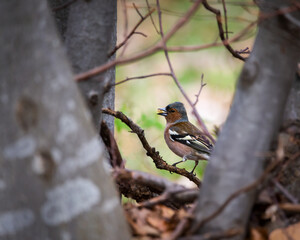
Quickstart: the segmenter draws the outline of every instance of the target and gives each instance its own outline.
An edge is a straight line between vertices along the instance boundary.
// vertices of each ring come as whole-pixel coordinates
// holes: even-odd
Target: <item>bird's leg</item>
[[[173,164],[171,165],[175,167],[176,167],[176,165],[184,161],[181,160]]]
[[[184,155],[182,160],[177,162],[173,164],[171,165],[175,167],[176,167],[176,165],[182,162],[185,162],[187,160],[186,155],[185,157]]]
[[[193,174],[193,173],[197,166],[199,162],[200,161],[195,161],[195,165],[191,172],[189,172],[195,176],[197,174]]]

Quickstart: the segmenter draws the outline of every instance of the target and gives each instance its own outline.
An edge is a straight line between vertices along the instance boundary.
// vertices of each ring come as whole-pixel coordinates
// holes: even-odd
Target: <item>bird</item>
[[[174,163],[172,166],[176,166],[178,164],[187,160],[195,160],[195,165],[191,172],[192,175],[200,160],[208,160],[213,149],[213,145],[211,141],[206,137],[204,133],[191,123],[190,123],[183,103],[179,102],[175,102],[168,105],[164,108],[157,108],[157,114],[165,117],[166,121],[166,126],[164,132],[164,138],[166,143],[172,152],[181,157],[182,157],[182,160]]]

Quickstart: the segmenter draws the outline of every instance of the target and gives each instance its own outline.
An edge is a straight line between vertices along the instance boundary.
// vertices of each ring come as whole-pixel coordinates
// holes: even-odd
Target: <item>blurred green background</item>
[[[229,52],[223,46],[192,52],[170,53],[171,61],[178,79],[193,102],[200,87],[201,75],[204,74],[204,82],[208,84],[202,90],[197,107],[200,114],[211,131],[216,126],[220,127],[226,119],[232,100],[236,83],[243,64],[240,60],[233,58]],[[156,115],[156,109],[167,105],[175,101],[182,101],[185,105],[191,122],[195,123],[190,108],[171,78],[167,76],[159,76],[150,78],[134,80],[116,86],[116,110],[122,111],[145,130],[146,137],[151,145],[157,149],[166,161],[171,164],[181,159],[171,152],[165,144],[163,137],[165,122],[164,118]],[[185,184],[195,186],[188,180],[176,174],[171,174],[166,171],[156,169],[151,158],[147,157],[143,148],[136,135],[129,132],[129,128],[118,120],[115,120],[115,135],[127,168],[149,172],[167,177]],[[175,46],[198,45],[215,42],[218,38],[219,33],[214,15],[206,10],[202,6],[188,23],[175,34],[168,42],[168,46]],[[250,23],[257,19],[258,10],[252,1],[225,0],[228,19],[229,38],[238,33]],[[163,52],[160,52],[131,64],[116,67],[116,82],[120,81],[126,78],[162,72],[170,72]],[[133,35],[128,42],[124,56],[131,56],[148,48],[158,42],[159,37],[149,17],[142,24],[137,31],[147,35],[147,37],[137,34]],[[160,0],[164,32],[166,32],[178,21],[191,6],[193,2],[186,0]],[[126,1],[126,8],[128,16],[128,33],[133,28],[140,18],[133,6],[133,2],[144,16],[147,12],[147,6],[145,1],[139,0],[137,1]],[[245,49],[247,47],[251,48],[253,44],[256,28],[252,28],[239,42],[232,45],[235,50]],[[121,2],[118,0],[118,43],[124,40],[125,22],[124,13]],[[202,178],[207,163],[202,160],[196,170],[198,177]],[[188,161],[177,166],[190,171],[194,165],[194,161]],[[207,1],[213,6],[221,10],[223,15],[223,6],[221,1]],[[152,14],[155,23],[158,29],[158,18],[157,11]],[[150,6],[155,7],[156,2],[149,0]],[[117,57],[122,51],[121,48],[117,53]]]

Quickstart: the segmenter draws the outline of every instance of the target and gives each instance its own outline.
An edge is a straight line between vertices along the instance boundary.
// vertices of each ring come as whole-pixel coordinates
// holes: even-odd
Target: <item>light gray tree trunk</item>
[[[299,26],[300,14],[288,13],[284,15],[272,15],[262,21],[259,26],[259,31],[250,57],[246,62],[240,77],[231,111],[216,145],[210,161],[206,170],[198,204],[194,228],[199,234],[211,231],[220,231],[235,227],[245,229],[255,197],[255,191],[243,194],[230,203],[223,212],[200,229],[196,229],[197,223],[215,211],[231,194],[256,180],[263,172],[265,162],[264,154],[268,152],[272,140],[276,134],[283,115],[285,103],[291,87],[300,55]],[[260,1],[262,15],[277,13],[280,8],[288,6],[289,1],[278,0],[270,1]],[[234,239],[244,239],[241,235]]]
[[[64,35],[66,49],[75,73],[80,73],[105,63],[109,60],[108,56],[109,52],[113,49],[116,43],[117,0],[104,0],[100,1],[77,1],[70,6],[68,15],[67,28]],[[93,121],[99,133],[101,114],[101,108],[104,107],[114,109],[114,88],[110,88],[107,93],[105,88],[107,85],[115,82],[115,69],[113,68],[100,75],[90,78],[88,81],[80,82],[79,86],[92,113]],[[114,118],[110,116],[106,115],[104,117],[110,129],[113,130],[114,126]]]
[[[107,239],[130,239],[128,231],[114,186],[108,174],[107,165],[103,156],[103,146],[99,144],[98,137],[93,127],[89,111],[85,107],[82,98],[73,81],[73,77],[58,37],[45,0],[35,0],[23,1],[11,0],[0,2],[0,70],[1,74],[0,89],[1,114],[0,145],[0,239],[14,240],[19,239],[52,239],[92,240]]]

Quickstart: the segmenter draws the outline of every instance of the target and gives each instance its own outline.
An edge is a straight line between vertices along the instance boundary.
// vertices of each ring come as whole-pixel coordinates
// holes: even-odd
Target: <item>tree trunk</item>
[[[54,27],[46,2],[41,0],[18,1],[12,0],[0,2],[0,70],[2,78],[0,82],[1,119],[0,140],[0,239],[87,239],[91,240],[108,239],[130,239],[128,231],[114,186],[108,175],[107,165],[103,156],[103,146],[99,144],[98,137],[92,126],[89,112],[85,107],[80,94],[73,82],[73,77]]]
[[[286,106],[284,116],[284,121],[288,121],[292,120],[293,121],[298,119],[299,121],[300,119],[300,60],[298,63],[298,68],[296,73],[294,77],[292,78],[294,79],[292,87]]]
[[[231,228],[238,228],[245,229],[252,206],[255,199],[255,190],[241,195],[231,202],[219,215],[208,222],[199,230],[196,224],[215,211],[231,194],[253,182],[262,174],[265,163],[264,154],[268,152],[272,140],[277,132],[283,113],[286,100],[294,77],[299,56],[299,25],[300,17],[291,13],[271,15],[287,5],[287,1],[277,0],[275,1],[261,1],[261,11],[263,16],[270,16],[262,20],[259,26],[259,31],[250,57],[246,62],[240,77],[231,111],[216,145],[210,161],[206,170],[198,204],[194,226],[193,230],[202,233],[213,231],[222,231]],[[243,239],[242,234],[234,239]]]
[[[300,149],[300,86],[300,65],[298,65],[298,70],[295,75],[294,80],[286,106],[284,116],[283,126],[284,126],[283,130],[280,135],[283,143],[284,143],[284,148],[286,155],[291,156],[299,153]],[[281,170],[281,176],[279,180],[281,183],[298,202],[300,201],[300,156],[292,161],[290,163],[286,168]]]
[[[116,36],[117,4],[117,0],[105,0],[103,1],[77,1],[70,6],[68,17],[67,29],[64,36],[68,55],[72,63],[74,72],[79,73],[86,71],[99,65],[103,64],[109,60],[108,56],[109,52],[113,49],[116,43]],[[80,82],[79,86],[84,97],[92,113],[93,121],[99,133],[100,126],[101,108],[104,107],[114,109],[114,87],[109,89],[107,93],[105,87],[109,84],[113,84],[115,81],[115,69],[112,68],[98,76],[93,77],[86,81]],[[114,125],[114,118],[106,115],[104,117],[111,131],[113,131]]]

